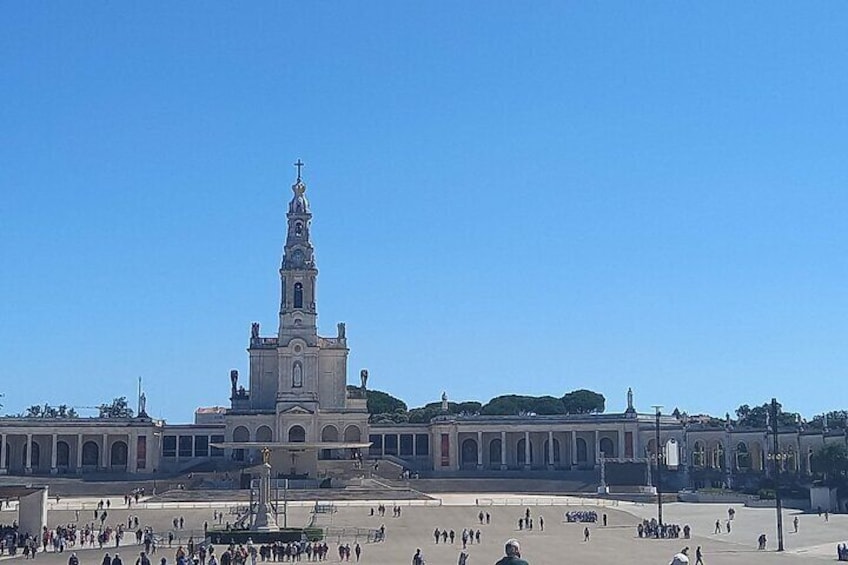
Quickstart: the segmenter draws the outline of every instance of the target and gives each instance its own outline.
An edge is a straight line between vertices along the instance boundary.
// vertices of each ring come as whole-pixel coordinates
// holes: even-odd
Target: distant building
[[[655,415],[638,413],[628,390],[626,411],[618,414],[494,416],[443,414],[421,424],[369,424],[366,402],[367,371],[361,371],[359,386],[348,386],[348,351],[345,324],[339,323],[335,337],[318,336],[316,288],[318,271],[311,239],[312,215],[302,178],[298,175],[288,207],[284,253],[280,271],[279,323],[274,335],[262,335],[259,323],[252,324],[249,342],[249,377],[243,385],[236,370],[230,372],[230,407],[198,408],[193,424],[173,425],[148,417],[140,398],[140,417],[128,419],[80,418],[72,419],[0,418],[0,474],[82,474],[112,472],[140,474],[186,470],[204,466],[238,467],[258,462],[261,449],[269,449],[273,469],[279,475],[314,478],[343,476],[359,469],[359,457],[390,458],[403,467],[434,476],[525,476],[529,473],[557,471],[557,476],[566,476],[569,471],[596,470],[604,460],[645,461],[656,453]],[[662,416],[660,438],[664,454],[673,450],[680,464],[669,470],[671,484],[702,486],[733,485],[768,472],[772,442],[763,429],[734,429],[730,422],[706,416],[686,417]],[[789,473],[809,474],[812,451],[825,442],[847,442],[844,432],[813,432],[797,426],[780,430],[780,466]]]

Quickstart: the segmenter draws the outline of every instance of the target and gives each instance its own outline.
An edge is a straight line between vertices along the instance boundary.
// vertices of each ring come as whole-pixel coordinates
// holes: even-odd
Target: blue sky
[[[641,411],[653,404],[718,414],[774,397],[808,416],[843,407],[848,359],[848,229],[848,6],[837,2],[805,3],[341,2],[259,3],[7,3],[0,7],[0,386],[7,414],[37,403],[89,406],[123,395],[134,398],[137,376],[143,376],[151,413],[174,422],[191,420],[195,406],[226,403],[231,367],[246,375],[250,322],[261,321],[264,335],[275,332],[285,209],[297,157],[305,160],[318,265],[319,328],[333,335],[337,320],[348,323],[350,382],[358,382],[358,368],[370,368],[369,384],[418,405],[436,400],[444,389],[453,400],[485,399],[504,393],[554,394],[586,387],[606,394],[608,411],[623,410],[628,385]]]

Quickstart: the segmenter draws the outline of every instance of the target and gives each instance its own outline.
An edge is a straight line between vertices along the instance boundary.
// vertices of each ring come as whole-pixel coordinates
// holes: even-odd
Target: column
[[[51,460],[51,465],[50,474],[58,474],[57,463],[57,448],[58,436],[55,432],[52,435]]]
[[[599,432],[596,429],[594,432],[594,453],[595,463],[596,467],[599,463],[600,459]]]
[[[102,437],[102,452],[101,463],[102,467],[108,469],[109,467],[109,457],[108,434],[103,432]]]
[[[479,470],[483,468],[483,442],[482,431],[477,431],[477,469]]]
[[[570,436],[571,434],[571,456],[570,454],[571,464],[572,468],[576,467],[577,463],[577,441],[576,430],[572,430]]]
[[[529,431],[525,431],[524,436],[525,443],[524,446],[524,468],[529,469],[531,464],[530,457],[530,438]]]
[[[413,458],[417,457],[417,434],[413,432],[412,437],[412,454]]]
[[[78,433],[77,438],[76,464],[76,472],[79,473],[82,467],[83,443],[83,434]]]
[[[0,435],[0,474],[4,474],[7,472],[6,465],[6,441],[7,435],[4,433]]]
[[[554,442],[553,431],[549,429],[548,434],[548,457],[547,464],[550,469],[553,469],[554,465]]]
[[[507,451],[506,438],[506,432],[502,430],[501,435],[501,470],[507,470],[507,462],[506,455]]]
[[[27,434],[26,439],[26,450],[25,473],[31,473],[32,469],[31,461],[32,451],[32,434]]]
[[[386,443],[385,438],[385,434],[381,434],[381,457],[385,457],[385,447]]]

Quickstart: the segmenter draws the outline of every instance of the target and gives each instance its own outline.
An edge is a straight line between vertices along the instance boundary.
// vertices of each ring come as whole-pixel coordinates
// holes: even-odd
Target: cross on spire
[[[304,165],[304,163],[300,160],[302,159],[298,159],[296,163],[294,163],[294,165],[297,169],[297,181],[301,181],[301,170]]]

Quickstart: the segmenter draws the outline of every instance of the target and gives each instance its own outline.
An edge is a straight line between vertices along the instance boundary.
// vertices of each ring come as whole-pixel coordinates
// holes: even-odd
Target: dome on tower
[[[310,213],[309,204],[305,194],[306,186],[299,177],[296,182],[292,186],[292,188],[294,195],[289,205],[289,213]]]

